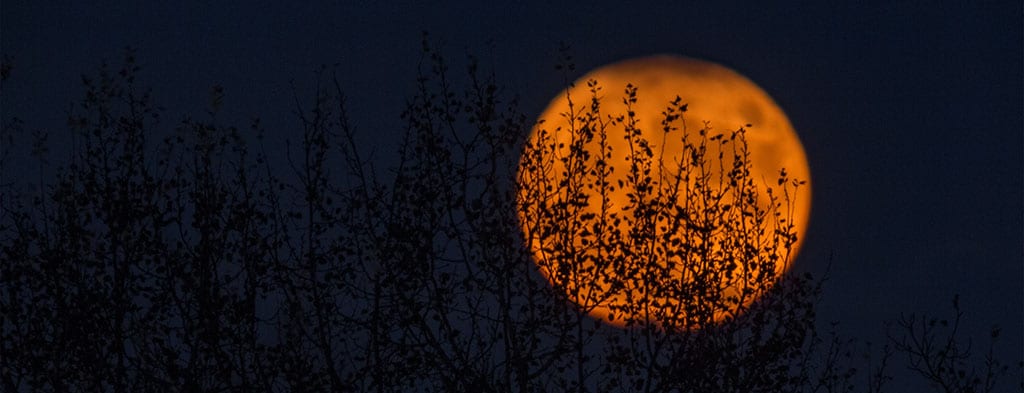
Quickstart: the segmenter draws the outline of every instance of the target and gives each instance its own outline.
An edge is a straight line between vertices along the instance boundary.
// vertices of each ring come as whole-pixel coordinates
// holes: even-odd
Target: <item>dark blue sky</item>
[[[580,73],[623,58],[669,52],[709,60],[734,68],[760,85],[783,107],[802,139],[811,165],[814,200],[810,227],[799,264],[819,274],[833,261],[820,316],[824,320],[840,320],[846,332],[878,341],[884,325],[904,312],[948,312],[950,299],[958,292],[969,321],[967,331],[982,339],[991,323],[1004,326],[1004,353],[1017,357],[1024,349],[1024,226],[1022,168],[1022,2],[886,2],[882,4],[811,2],[800,6],[711,1],[688,4],[640,6],[619,1],[586,5],[466,2],[440,7],[424,4],[353,5],[311,1],[309,5],[254,2],[165,2],[126,6],[111,2],[37,2],[5,0],[0,4],[0,52],[13,58],[13,75],[3,88],[2,115],[23,117],[28,127],[48,129],[56,141],[61,138],[66,110],[80,95],[79,75],[94,70],[101,60],[119,61],[124,46],[137,47],[143,82],[153,86],[159,103],[167,107],[170,125],[186,113],[203,113],[211,85],[223,85],[227,93],[225,114],[241,119],[261,115],[272,137],[297,136],[298,124],[292,114],[292,80],[300,92],[310,88],[319,65],[335,63],[357,127],[379,151],[390,151],[402,127],[398,115],[414,88],[421,30],[428,30],[455,61],[469,51],[495,70],[500,84],[522,98],[524,112],[536,115],[560,87],[560,75],[553,70],[560,41],[570,44]]]

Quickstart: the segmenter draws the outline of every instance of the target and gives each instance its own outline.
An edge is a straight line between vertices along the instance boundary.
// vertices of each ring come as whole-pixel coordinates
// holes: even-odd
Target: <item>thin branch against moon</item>
[[[758,86],[727,68],[712,63],[672,56],[656,56],[625,61],[602,67],[582,77],[551,102],[532,131],[520,161],[518,211],[524,237],[542,274],[585,313],[619,327],[650,323],[670,330],[689,329],[736,317],[790,267],[806,228],[810,209],[809,169],[800,141],[782,110]],[[778,179],[778,185],[766,183],[766,179]]]

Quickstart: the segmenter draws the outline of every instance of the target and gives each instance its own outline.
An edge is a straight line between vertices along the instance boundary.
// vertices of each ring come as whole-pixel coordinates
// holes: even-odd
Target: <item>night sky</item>
[[[787,113],[804,144],[812,172],[813,202],[811,222],[797,268],[821,275],[832,264],[819,314],[822,322],[840,321],[841,331],[863,340],[881,341],[885,322],[911,312],[949,316],[952,296],[958,293],[967,319],[965,333],[983,343],[992,324],[1003,326],[1002,353],[1014,364],[1024,350],[1024,256],[1022,162],[1022,13],[1020,1],[927,4],[911,1],[840,5],[835,2],[814,2],[801,6],[709,1],[685,5],[625,5],[621,2],[575,5],[469,2],[440,7],[421,4],[359,5],[312,2],[305,4],[222,1],[181,6],[174,2],[122,6],[116,2],[38,2],[3,0],[0,4],[0,51],[13,61],[12,77],[3,85],[2,115],[22,117],[28,129],[48,129],[55,144],[63,143],[65,114],[81,93],[80,74],[94,71],[103,59],[117,64],[126,45],[137,48],[142,83],[151,85],[171,124],[188,113],[203,113],[211,86],[222,85],[226,93],[224,115],[244,125],[247,118],[260,115],[270,138],[296,138],[302,133],[293,113],[293,95],[310,91],[320,65],[333,65],[348,98],[351,117],[368,147],[384,156],[394,149],[402,129],[399,114],[414,91],[422,30],[458,65],[467,53],[480,57],[483,68],[493,68],[499,83],[510,94],[519,94],[524,112],[534,117],[561,88],[561,75],[554,70],[561,42],[570,45],[579,75],[602,65],[636,56],[671,53],[718,62],[746,75],[771,95]],[[13,172],[30,172],[35,164],[15,161]]]

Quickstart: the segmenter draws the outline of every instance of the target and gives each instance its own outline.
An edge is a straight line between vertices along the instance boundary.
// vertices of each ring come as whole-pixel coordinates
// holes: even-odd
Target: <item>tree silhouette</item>
[[[589,103],[573,113],[573,129],[542,132],[572,132],[574,143],[565,150],[547,143],[523,144],[532,125],[511,98],[470,57],[464,77],[455,80],[446,60],[425,38],[416,87],[401,117],[406,126],[394,165],[378,170],[348,119],[341,87],[324,68],[311,101],[295,100],[301,136],[284,160],[269,159],[258,119],[243,129],[223,124],[218,111],[228,97],[223,88],[212,87],[209,112],[168,127],[154,96],[134,79],[140,70],[130,49],[119,67],[104,66],[83,80],[84,96],[68,117],[72,148],[52,179],[41,179],[37,192],[22,192],[9,179],[8,148],[22,132],[17,119],[3,119],[0,215],[0,378],[6,391],[624,391],[853,392],[850,342],[818,329],[813,311],[823,282],[807,276],[779,276],[773,266],[786,263],[796,234],[786,220],[786,190],[801,184],[782,175],[772,192],[751,180],[743,129],[717,133],[705,127],[688,131],[687,160],[674,167],[663,159],[649,130],[637,130],[631,115],[603,113],[596,96],[572,98]],[[910,317],[871,373],[869,391],[881,391],[889,378],[885,367],[894,350],[908,354],[911,366],[948,391],[992,391],[1006,369],[992,357],[982,371],[969,371],[967,351],[951,338],[938,349],[934,330]],[[630,172],[624,187],[632,191],[631,215],[612,217],[582,209],[607,201],[610,171]],[[546,183],[542,174],[556,167],[573,174],[595,171],[598,181]],[[609,152],[604,140],[615,126],[627,130],[632,153]],[[681,135],[685,102],[667,102],[665,128]],[[628,300],[608,308],[626,327],[613,326],[586,314],[612,298]],[[612,168],[601,162],[609,154],[631,154],[632,168]],[[730,170],[718,175],[710,166],[719,153],[735,157]],[[37,159],[45,160],[45,134],[37,134]],[[686,281],[665,280],[675,269],[689,272]],[[638,87],[629,87],[622,98],[638,101]],[[4,57],[3,80],[17,69]],[[758,194],[771,192],[768,204],[758,202]],[[536,245],[549,257],[537,259]]]
[[[1009,372],[1009,367],[994,355],[995,344],[1000,334],[998,326],[991,329],[989,346],[980,365],[973,363],[970,342],[965,344],[957,337],[963,315],[959,303],[959,296],[955,296],[952,301],[954,315],[952,320],[910,314],[902,316],[898,322],[902,334],[889,338],[896,349],[907,357],[907,367],[921,376],[939,392],[996,392],[998,380]],[[1019,387],[1024,390],[1024,379]],[[948,329],[948,333],[942,332]]]

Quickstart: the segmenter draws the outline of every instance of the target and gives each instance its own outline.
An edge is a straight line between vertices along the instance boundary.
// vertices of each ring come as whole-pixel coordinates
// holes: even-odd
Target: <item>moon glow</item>
[[[711,258],[681,257],[675,250],[704,248],[705,255],[718,255],[722,261],[749,260],[772,261],[768,273],[772,282],[787,270],[800,247],[809,217],[811,197],[810,172],[801,142],[783,111],[762,89],[738,73],[714,63],[680,57],[663,55],[622,61],[591,71],[553,99],[540,116],[528,138],[518,172],[518,218],[532,258],[546,279],[582,311],[611,325],[623,327],[637,321],[654,321],[650,309],[657,308],[677,316],[700,311],[677,298],[695,290],[694,280]],[[742,128],[749,152],[749,177],[757,189],[757,205],[770,206],[767,188],[773,186],[775,198],[786,199],[779,209],[795,237],[787,250],[765,249],[740,257],[722,251],[723,238],[684,238],[680,241],[643,246],[629,226],[643,219],[622,220],[636,212],[636,196],[628,188],[631,163],[626,157],[641,146],[631,145],[622,116],[632,111],[635,129],[640,129],[663,166],[652,166],[655,185],[668,183],[666,174],[687,158],[684,137],[693,147],[699,135],[729,134]],[[746,292],[737,277],[754,274],[749,266],[717,269],[724,272],[714,284],[720,297],[735,296],[732,309],[703,310],[714,323],[738,314],[762,293]],[[581,117],[597,103],[601,114],[595,118],[606,125],[606,138],[577,145]],[[712,172],[704,184],[720,182],[733,163],[732,146],[727,144],[724,156],[709,148],[707,155]],[[580,159],[592,165],[599,161],[615,168],[601,179],[594,171],[572,171],[571,146],[580,146],[588,152]],[[643,254],[645,262],[659,265],[661,274],[638,274],[622,279],[622,262]],[[663,132],[666,107],[678,97],[685,106],[679,130]],[[594,233],[607,233],[611,227],[619,229],[618,242],[626,246],[603,248]],[[808,182],[786,192],[777,181],[783,168],[790,179]],[[649,289],[654,279],[681,289],[669,294]],[[628,107],[624,99],[627,85],[635,87],[637,100]],[[650,223],[653,233],[672,232],[670,224]],[[548,149],[547,156],[531,155],[530,146]],[[559,191],[575,186],[575,197],[559,197]],[[612,187],[599,192],[595,186],[605,179]],[[683,189],[694,186],[693,179],[682,181]],[[601,89],[594,93],[588,81],[595,81]],[[584,203],[561,203],[574,198]],[[603,143],[608,155],[600,155]],[[568,209],[575,209],[573,214],[561,214]],[[590,217],[585,223],[578,217]]]

